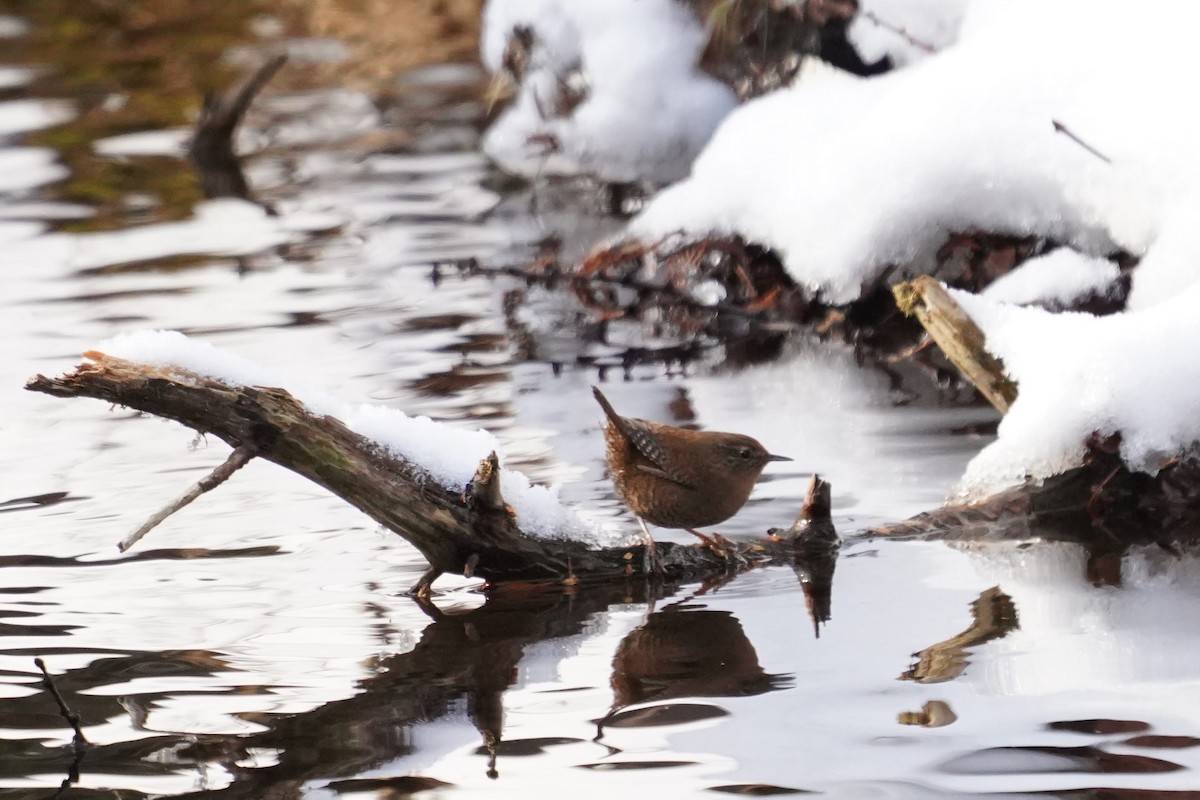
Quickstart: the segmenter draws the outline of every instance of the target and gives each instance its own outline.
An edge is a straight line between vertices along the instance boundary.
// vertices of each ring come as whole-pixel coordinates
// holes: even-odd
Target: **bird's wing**
[[[638,464],[635,469],[674,483],[689,489],[694,489],[695,487],[678,477],[670,474],[659,468],[645,464]]]
[[[638,464],[636,468],[642,471],[691,489],[696,488],[684,478],[682,473],[672,462],[670,457],[655,435],[643,421],[630,418],[623,418],[625,434],[636,449],[651,464]]]

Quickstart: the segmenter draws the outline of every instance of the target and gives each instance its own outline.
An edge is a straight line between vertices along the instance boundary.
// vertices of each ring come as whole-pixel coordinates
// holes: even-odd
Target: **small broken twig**
[[[84,750],[90,744],[83,733],[81,727],[79,714],[70,709],[57,687],[44,662],[40,657],[35,657],[34,662],[43,675],[42,683],[44,688],[50,693],[57,703],[60,713],[74,731],[73,743],[77,752]]]
[[[1056,120],[1051,120],[1055,132],[1063,134],[1090,153],[1106,163],[1111,164],[1111,159],[1103,153],[1092,146],[1082,139],[1060,122]]]
[[[870,10],[864,10],[860,12],[865,19],[880,27],[897,35],[903,39],[909,44],[923,51],[931,54],[936,52],[936,49],[931,45],[911,35],[905,28],[883,20]]]
[[[203,494],[215,488],[225,481],[237,470],[253,459],[258,452],[254,447],[244,445],[235,448],[224,462],[190,488],[183,494],[151,516],[145,523],[117,545],[120,552],[125,552],[149,532],[170,516],[196,499]]]
[[[1017,385],[1005,372],[1002,363],[986,349],[984,334],[937,280],[929,276],[921,276],[911,281],[893,286],[893,292],[897,306],[905,315],[915,316],[946,356],[996,409],[1005,414],[1017,396]]]

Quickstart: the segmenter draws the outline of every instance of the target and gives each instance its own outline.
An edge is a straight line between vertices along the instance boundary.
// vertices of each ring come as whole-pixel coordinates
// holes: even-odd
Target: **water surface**
[[[141,34],[137,59],[114,45],[85,3],[55,31],[43,15],[2,21],[13,56],[0,75],[0,336],[0,645],[0,797],[49,797],[77,770],[60,796],[384,797],[540,797],[658,792],[672,797],[813,792],[849,797],[1005,796],[1038,791],[1066,797],[1197,797],[1200,755],[1197,560],[1153,551],[1128,554],[1119,586],[1093,586],[1083,552],[1071,545],[969,546],[861,540],[854,532],[936,506],[986,439],[991,413],[912,379],[905,392],[839,344],[794,336],[770,359],[625,320],[601,325],[567,293],[459,272],[455,261],[523,262],[550,236],[577,252],[620,228],[584,191],[508,189],[478,153],[480,75],[472,65],[442,65],[404,74],[379,95],[331,83],[310,67],[341,57],[335,43],[293,37],[294,68],[254,107],[243,135],[248,182],[274,215],[244,200],[205,201],[181,149],[198,92],[225,86],[267,44],[245,32],[276,30],[259,18],[188,16]],[[375,402],[498,433],[512,467],[562,487],[562,497],[621,536],[635,530],[604,476],[594,382],[627,414],[747,432],[796,461],[772,467],[746,510],[721,528],[727,536],[751,536],[792,521],[812,471],[833,482],[837,526],[848,539],[833,573],[828,620],[814,626],[812,578],[778,566],[652,600],[643,585],[487,595],[465,579],[443,578],[432,606],[404,596],[426,566],[413,549],[340,501],[274,465],[255,462],[122,555],[114,545],[145,517],[225,458],[228,449],[172,424],[89,401],[62,401],[20,390],[28,375],[69,370],[81,352],[114,335],[142,328],[176,328],[351,401]],[[43,657],[93,745],[80,757],[32,661]],[[662,347],[679,357],[645,358]]]

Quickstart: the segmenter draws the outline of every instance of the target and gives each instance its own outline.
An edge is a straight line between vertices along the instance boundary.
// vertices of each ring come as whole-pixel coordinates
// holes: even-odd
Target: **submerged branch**
[[[71,710],[56,685],[43,660],[39,657],[34,659],[35,664],[41,672],[43,677],[42,682],[44,688],[49,692],[56,702],[62,716],[72,729],[74,733],[73,742],[76,751],[85,750],[89,743],[81,728],[79,714]]]

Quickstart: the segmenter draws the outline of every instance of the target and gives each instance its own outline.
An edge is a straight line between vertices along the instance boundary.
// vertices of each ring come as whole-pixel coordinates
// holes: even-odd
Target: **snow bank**
[[[1176,80],[1192,73],[1192,42],[1200,9],[1159,0],[1140,6],[1137,16],[1115,0],[976,0],[967,7],[957,43],[911,67],[871,79],[809,82],[755,100],[729,115],[695,163],[691,177],[660,194],[631,226],[633,234],[653,238],[672,232],[739,234],[777,249],[796,278],[833,302],[847,302],[890,263],[929,270],[936,250],[950,232],[975,230],[1054,238],[1090,256],[1104,255],[1119,247],[1146,258],[1135,281],[1134,305],[1151,304],[1179,289],[1181,258],[1195,264],[1200,238],[1189,223],[1200,164],[1200,112],[1195,104],[1181,101]],[[1111,159],[1108,164],[1052,128],[1058,119]]]
[[[675,0],[490,0],[484,11],[481,53],[485,65],[494,72],[501,70],[505,45],[515,26],[527,26],[533,30],[534,42],[516,99],[489,130],[482,145],[486,153],[506,170],[528,176],[541,174],[592,175],[607,181],[670,182],[685,176],[695,156],[736,101],[733,91],[696,68],[707,35],[687,7]],[[584,96],[575,108],[562,101],[564,91]],[[556,142],[555,152],[546,153],[550,141]]]
[[[497,438],[483,430],[464,430],[423,417],[409,417],[397,409],[380,406],[347,404],[317,389],[293,385],[281,374],[175,331],[145,331],[120,335],[96,347],[103,353],[136,362],[168,368],[179,368],[235,386],[284,386],[314,414],[335,416],[351,429],[394,454],[424,468],[442,487],[459,492],[471,479],[480,461],[492,451],[502,454]],[[582,520],[558,501],[558,488],[532,485],[523,474],[507,469],[501,472],[502,494],[516,512],[522,529],[534,535],[566,537],[600,543],[599,529]]]
[[[1200,286],[1195,286],[1153,309],[1100,317],[1077,313],[1054,314],[1038,308],[995,303],[965,292],[953,291],[954,296],[985,333],[988,350],[999,356],[1019,386],[1018,398],[1000,424],[997,439],[969,463],[958,492],[965,498],[979,497],[1029,477],[1041,479],[1080,464],[1085,440],[1093,431],[1122,434],[1121,456],[1132,469],[1154,472],[1165,460],[1200,439],[1200,359],[1192,355],[1188,345],[1200,340]]]

